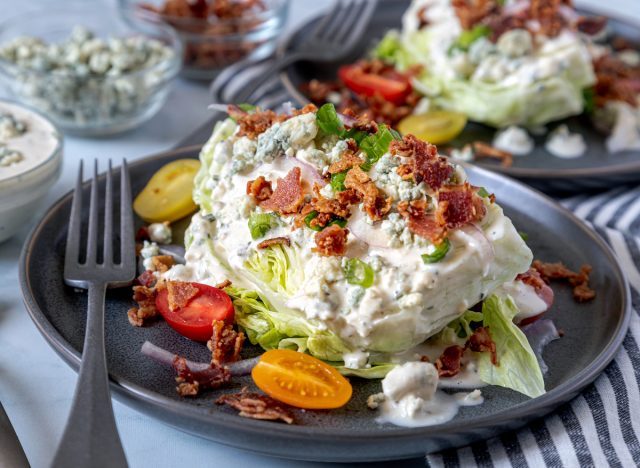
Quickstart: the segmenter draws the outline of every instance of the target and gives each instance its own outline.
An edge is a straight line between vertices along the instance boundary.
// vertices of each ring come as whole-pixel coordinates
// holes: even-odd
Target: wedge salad
[[[536,320],[553,304],[553,292],[543,279],[568,278],[578,299],[589,300],[595,294],[588,286],[588,267],[575,274],[560,264],[535,263],[530,249],[488,188],[473,186],[462,167],[439,155],[435,146],[349,113],[341,115],[328,103],[317,110],[313,105],[285,114],[230,106],[230,117],[218,123],[200,154],[201,165],[194,179],[193,201],[199,206],[186,231],[184,262],[144,273],[157,284],[136,292],[141,307],[131,312],[130,321],[139,326],[150,314],[143,307],[156,304],[161,315],[180,333],[200,341],[203,335],[189,335],[176,317],[182,313],[185,322],[207,310],[204,327],[214,320],[213,345],[231,343],[213,362],[228,351],[236,360],[244,338],[265,350],[289,350],[310,355],[345,376],[382,379],[383,396],[371,396],[371,406],[383,405],[390,422],[430,425],[454,416],[456,404],[481,403],[480,391],[454,397],[435,388],[476,389],[484,385],[501,385],[534,398],[546,392],[538,358],[540,335],[531,344],[521,327]],[[558,336],[549,321],[545,340]],[[162,262],[145,262],[147,271]],[[334,383],[336,375],[322,371]],[[342,392],[345,404],[352,393]],[[300,369],[314,365],[300,361]]]

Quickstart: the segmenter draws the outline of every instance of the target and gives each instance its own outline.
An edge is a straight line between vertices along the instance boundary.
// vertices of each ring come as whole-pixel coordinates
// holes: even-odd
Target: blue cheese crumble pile
[[[8,140],[23,135],[27,130],[26,125],[22,122],[15,118],[13,114],[4,112],[0,112],[0,167],[6,167],[18,163],[24,159],[23,155],[20,151],[7,146]]]
[[[174,55],[173,50],[159,41],[139,36],[100,38],[84,27],[75,27],[68,38],[58,43],[48,43],[37,37],[18,37],[0,46],[0,59],[14,66],[9,68],[13,75],[11,84],[17,94],[24,96],[35,105],[60,120],[77,124],[94,124],[107,123],[139,113],[156,91],[158,86],[166,79],[167,70],[158,65],[170,62]],[[147,69],[149,73],[135,73]]]

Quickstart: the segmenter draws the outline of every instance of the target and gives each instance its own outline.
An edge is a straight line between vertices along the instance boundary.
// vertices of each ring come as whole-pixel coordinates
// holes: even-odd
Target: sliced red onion
[[[225,113],[229,112],[228,111],[228,104],[218,103],[213,103],[206,107],[210,110],[219,111]]]
[[[504,16],[516,16],[523,11],[528,10],[530,6],[530,2],[515,2],[509,4],[503,8],[502,12],[503,12]]]
[[[351,127],[355,124],[357,120],[355,118],[348,116],[344,114],[338,113],[338,117],[345,126]]]
[[[540,289],[536,289],[536,293],[547,305],[549,309],[553,304],[554,300],[554,293],[551,287],[550,287],[545,283]]]
[[[316,183],[322,187],[327,183],[322,177],[316,168],[312,165],[306,162],[301,160],[294,157],[286,156],[282,161],[283,169],[287,172],[294,167],[299,167],[301,171],[301,178],[312,183],[310,184]]]
[[[173,367],[174,360],[179,356],[155,345],[146,340],[141,349],[142,354],[153,359],[158,362],[169,367]],[[226,366],[232,376],[242,376],[250,374],[252,369],[258,363],[260,356],[243,360],[232,363]],[[186,360],[187,366],[193,371],[199,372],[207,369],[212,365],[208,363],[197,362]]]
[[[354,237],[372,247],[383,248],[389,248],[390,237],[386,232],[382,230],[380,223],[375,225],[371,225],[366,221],[364,213],[357,207],[352,210],[352,214],[348,221],[348,226],[347,226]]]
[[[549,319],[540,319],[531,324],[523,327],[522,330],[526,336],[532,349],[538,360],[540,368],[543,374],[548,373],[548,367],[541,356],[546,345],[560,337],[560,336],[553,322]]]
[[[460,229],[475,240],[476,240],[479,246],[480,259],[485,268],[485,274],[488,273],[489,268],[495,257],[495,251],[492,242],[487,237],[485,233],[477,224],[473,223]]]

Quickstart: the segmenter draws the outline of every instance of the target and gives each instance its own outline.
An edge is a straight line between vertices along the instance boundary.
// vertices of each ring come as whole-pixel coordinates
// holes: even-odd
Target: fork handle
[[[301,59],[301,54],[292,53],[275,59],[255,78],[251,80],[235,98],[235,104],[246,103],[253,104],[250,100],[251,97],[257,89],[274,76],[274,74],[289,65]]]
[[[88,290],[87,321],[80,371],[72,405],[71,413],[53,461],[52,467],[96,468],[101,467],[119,468],[128,466],[123,448],[117,430],[110,396],[105,347],[104,326],[106,284],[91,283]]]

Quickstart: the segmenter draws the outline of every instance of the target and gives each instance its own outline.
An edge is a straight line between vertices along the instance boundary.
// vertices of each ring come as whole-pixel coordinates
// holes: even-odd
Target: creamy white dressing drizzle
[[[524,319],[538,315],[544,312],[548,309],[548,305],[537,293],[534,287],[518,280],[507,282],[497,288],[493,293],[502,297],[511,296],[518,308],[519,312],[514,319],[514,323],[518,323]]]
[[[586,150],[586,144],[581,134],[570,132],[567,126],[563,124],[550,133],[545,145],[548,152],[557,157],[567,159],[576,158],[582,156]]]
[[[509,126],[509,127],[496,133],[493,140],[492,145],[497,148],[511,153],[517,156],[523,156],[528,154],[534,149],[534,142],[525,129],[515,126]]]

